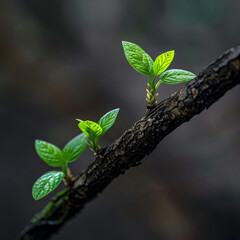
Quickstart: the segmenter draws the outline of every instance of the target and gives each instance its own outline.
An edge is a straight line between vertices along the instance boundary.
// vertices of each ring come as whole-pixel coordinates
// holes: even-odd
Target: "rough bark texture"
[[[209,107],[221,97],[230,89],[240,83],[240,44],[237,47],[230,49],[204,70],[194,79],[169,98],[163,101],[149,111],[142,119],[137,122],[118,139],[101,151],[101,158],[97,157],[95,161],[82,173],[78,176],[72,187],[60,193],[47,205],[45,209],[34,218],[29,226],[22,232],[21,240],[38,240],[47,239],[60,229],[64,224],[81,210],[90,201],[94,198],[114,179],[131,167],[139,165],[144,156],[151,153],[162,139],[183,123],[188,121],[195,115]]]

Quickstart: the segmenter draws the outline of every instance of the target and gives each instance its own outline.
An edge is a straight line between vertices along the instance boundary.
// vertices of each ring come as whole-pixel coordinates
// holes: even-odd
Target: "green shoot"
[[[115,121],[117,117],[119,110],[119,108],[117,108],[107,113],[102,117],[100,119],[97,124],[96,122],[90,121],[89,120],[85,121],[78,119],[76,120],[80,122],[79,123],[78,126],[83,133],[87,136],[89,140],[88,141],[89,148],[96,154],[98,155],[100,152],[101,148],[98,144],[98,142],[99,138],[103,136],[107,130],[111,128]]]
[[[176,84],[190,81],[191,80],[196,77],[196,75],[188,71],[183,70],[179,69],[174,69],[166,71],[169,66],[173,60],[174,56],[174,50],[166,52],[160,55],[156,58],[154,62],[151,58],[142,48],[135,44],[127,41],[122,41],[123,48],[126,58],[131,66],[137,71],[142,74],[148,76],[148,80],[146,92],[147,92],[147,97],[146,99],[148,107],[152,107],[157,104],[157,100],[158,94],[156,92],[158,88],[161,83],[170,84]],[[159,75],[159,79],[156,84],[155,80]]]
[[[43,161],[50,166],[55,167],[61,167],[62,171],[51,171],[43,175],[34,183],[32,191],[33,199],[38,200],[45,196],[51,192],[60,184],[62,179],[67,185],[71,185],[74,179],[73,178],[67,165],[69,161],[70,162],[74,161],[83,153],[86,148],[88,139],[85,134],[80,134],[67,143],[62,151],[56,146],[52,144],[45,141],[40,140],[36,140],[35,143],[36,152]]]

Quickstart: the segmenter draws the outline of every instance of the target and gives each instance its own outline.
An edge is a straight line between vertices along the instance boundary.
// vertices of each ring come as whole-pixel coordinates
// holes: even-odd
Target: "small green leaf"
[[[154,76],[157,76],[164,72],[169,66],[171,63],[174,57],[174,50],[170,51],[169,51],[162,54],[158,56],[155,60],[153,64],[153,72]]]
[[[54,190],[61,182],[64,177],[64,173],[60,171],[50,171],[41,176],[34,184],[32,190],[32,195],[35,200],[38,200],[42,198]]]
[[[166,71],[160,75],[160,80],[162,83],[169,84],[176,84],[180,83],[187,82],[195,78],[196,76],[196,75],[188,71],[179,69],[173,69]]]
[[[98,122],[98,123],[102,128],[102,132],[101,136],[113,125],[117,117],[119,110],[119,108],[112,110],[107,113],[102,117],[100,119]]]
[[[35,140],[35,145],[36,151],[40,158],[46,163],[51,166],[56,167],[62,166],[63,162],[62,155],[62,151],[56,146],[50,143],[40,140]]]
[[[99,137],[102,133],[102,127],[98,124],[92,121],[80,121],[80,123],[78,125],[82,132],[86,134],[87,136],[88,137],[92,139],[92,138]]]
[[[68,162],[71,162],[76,160],[84,151],[86,149],[88,138],[84,133],[82,133],[74,138],[66,144],[62,152],[63,152],[64,159]]]
[[[130,64],[135,70],[144,75],[148,75],[147,76],[151,75],[151,71],[153,63],[153,61],[151,57],[139,46],[133,43],[125,41],[122,41],[122,44],[126,58]]]

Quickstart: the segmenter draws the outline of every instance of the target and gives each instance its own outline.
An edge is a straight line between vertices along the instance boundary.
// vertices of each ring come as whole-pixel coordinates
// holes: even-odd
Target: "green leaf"
[[[144,75],[148,75],[147,76],[151,75],[151,71],[153,63],[153,61],[151,57],[139,46],[133,43],[125,41],[122,41],[122,44],[126,58],[130,64],[135,70]]]
[[[54,190],[61,182],[64,177],[64,173],[60,171],[50,171],[41,176],[34,184],[32,190],[32,195],[35,200],[38,200],[42,198]]]
[[[84,151],[86,149],[88,138],[84,133],[82,133],[74,138],[66,144],[62,152],[63,152],[63,154],[65,161],[70,162],[75,161]]]
[[[98,124],[92,121],[81,121],[80,119],[80,123],[78,125],[82,132],[86,134],[87,136],[88,137],[92,139],[92,138],[99,137],[102,133],[102,127]]]
[[[102,117],[100,119],[98,122],[98,123],[102,128],[102,132],[101,136],[113,125],[117,117],[119,110],[119,108],[112,110],[107,113]]]
[[[155,60],[153,64],[153,72],[154,76],[157,76],[164,72],[169,66],[171,63],[174,57],[174,50],[170,51],[169,51],[162,54],[158,56]]]
[[[49,165],[54,167],[58,167],[63,165],[62,152],[58,147],[50,143],[40,140],[35,140],[35,145],[36,151],[39,156],[43,161]]]
[[[196,76],[196,75],[188,71],[179,69],[173,69],[166,71],[160,75],[160,80],[162,83],[171,84],[176,84],[180,83],[187,82],[195,78]]]

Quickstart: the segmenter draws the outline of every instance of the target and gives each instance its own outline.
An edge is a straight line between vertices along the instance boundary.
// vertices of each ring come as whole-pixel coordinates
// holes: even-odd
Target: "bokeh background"
[[[112,130],[100,141],[101,146],[106,146],[117,138],[145,113],[145,96],[146,78],[133,70],[125,59],[120,40],[132,41],[143,47],[154,59],[162,52],[174,49],[177,53],[170,68],[182,68],[197,74],[227,49],[239,43],[240,35],[240,1],[236,0],[161,0],[157,1],[151,0],[74,0],[70,1],[56,0],[49,1],[9,0],[0,0],[0,106],[1,156],[0,239],[17,239],[21,230],[28,224],[30,219],[36,212],[40,211],[56,192],[42,200],[36,202],[32,199],[31,192],[32,185],[36,179],[50,168],[41,161],[35,153],[34,139],[42,139],[63,147],[65,143],[80,132],[77,126],[76,118],[96,121],[109,110],[120,107],[120,114]],[[177,129],[161,143],[151,155],[145,158],[142,165],[129,171],[114,181],[99,197],[89,204],[81,214],[65,227],[54,239],[65,240],[83,239],[88,240],[102,239],[175,240],[198,240],[202,239],[221,240],[240,240],[240,130],[239,87],[235,87],[209,109]],[[70,166],[74,174],[81,172],[95,159],[88,149],[81,158]],[[163,85],[159,89],[160,100],[167,97],[179,89],[182,85],[170,86]]]

